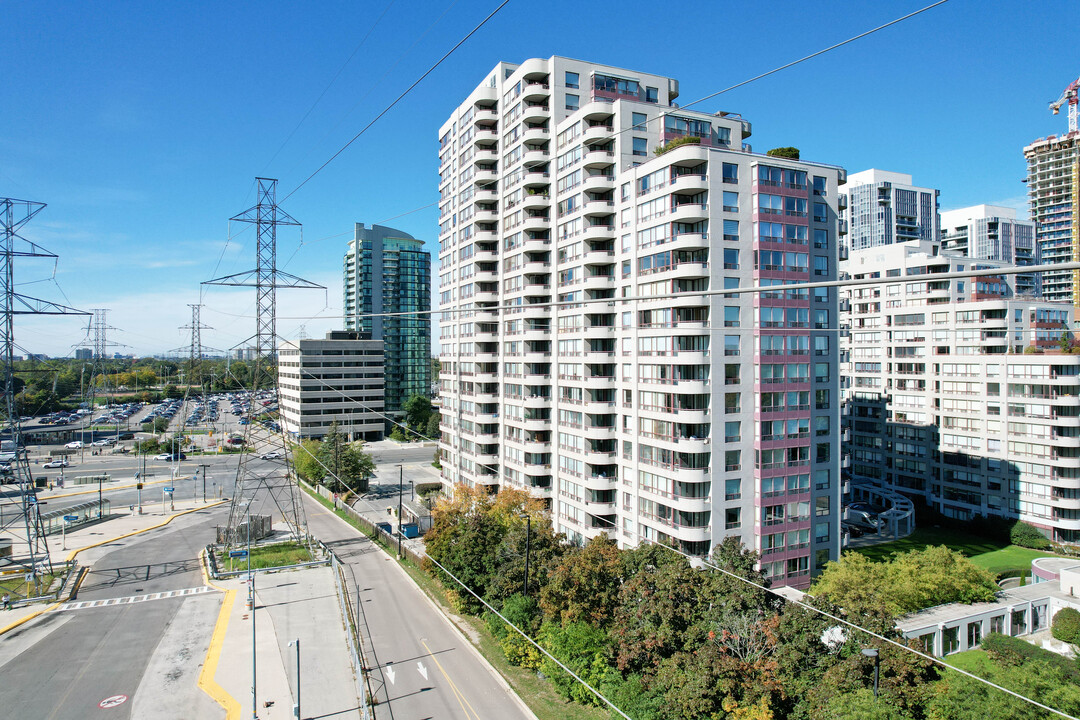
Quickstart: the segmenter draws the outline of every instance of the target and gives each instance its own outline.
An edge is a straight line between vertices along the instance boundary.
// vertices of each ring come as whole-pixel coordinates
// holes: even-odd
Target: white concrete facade
[[[357,333],[346,331],[330,331],[324,339],[307,339],[283,342],[278,349],[278,371],[279,405],[283,428],[296,439],[318,439],[326,435],[336,422],[339,430],[351,440],[377,440],[382,438],[384,425],[384,365],[382,341],[360,339]]]
[[[443,482],[524,488],[549,502],[555,529],[578,543],[604,532],[628,547],[646,539],[672,542],[685,551],[702,556],[729,534],[762,553],[763,567],[776,583],[801,586],[838,551],[839,425],[835,291],[798,290],[704,295],[709,291],[836,279],[842,168],[753,154],[743,142],[751,128],[739,115],[686,112],[670,105],[679,87],[673,79],[555,57],[498,65],[440,129],[440,306]],[[698,141],[657,154],[656,148],[685,136]]]
[[[1071,308],[1062,304],[1015,299],[1010,275],[994,275],[993,268],[1008,264],[939,253],[937,244],[907,244],[855,252],[840,268],[854,280],[880,278],[880,282],[843,289],[841,304],[844,391],[845,475],[852,483],[874,483],[922,500],[946,516],[964,520],[980,514],[1019,518],[1042,529],[1052,540],[1071,543],[1080,540],[1080,356],[1058,351],[1060,335],[1072,322]],[[934,274],[984,269],[987,274],[965,279],[934,279]]]
[[[847,189],[848,205],[843,214],[843,220],[847,225],[848,232],[842,243],[846,252],[907,242],[936,241],[940,234],[940,221],[938,209],[938,189],[913,186],[912,175],[876,169],[869,169],[849,175]]]
[[[1037,265],[1038,258],[1035,243],[1035,226],[1033,222],[1016,219],[1016,211],[1012,208],[982,204],[941,213],[941,250],[969,257],[1000,261],[1018,265]],[[1040,295],[1036,274],[1015,276],[1015,295],[1034,298]]]

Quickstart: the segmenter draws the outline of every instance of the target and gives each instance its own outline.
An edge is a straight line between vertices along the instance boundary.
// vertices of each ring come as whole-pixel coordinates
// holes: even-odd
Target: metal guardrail
[[[360,624],[359,619],[353,611],[353,607],[344,578],[342,564],[333,552],[329,550],[334,575],[336,592],[342,617],[346,620],[348,645],[353,665],[355,670],[354,677],[357,684],[357,690],[361,706],[363,720],[374,720],[374,709],[368,704],[369,697],[375,697],[370,691],[370,676],[367,670],[367,666],[363,659],[363,652],[360,640]]]

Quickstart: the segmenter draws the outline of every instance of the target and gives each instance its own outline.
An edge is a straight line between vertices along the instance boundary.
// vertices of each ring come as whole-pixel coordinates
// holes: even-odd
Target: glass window
[[[739,265],[739,249],[725,248],[723,252],[724,265],[724,269],[738,269]]]
[[[638,156],[643,156],[647,155],[647,138],[633,137],[633,155]]]
[[[829,260],[828,256],[822,256],[814,256],[814,275],[824,276],[829,274]]]
[[[814,176],[813,179],[813,191],[815,195],[826,195],[826,177]]]
[[[571,111],[575,111],[579,109],[579,96],[575,94],[565,94],[565,109]]]
[[[579,74],[575,72],[571,72],[567,71],[565,74],[565,86],[568,88],[575,88],[575,89],[579,87]]]
[[[658,103],[658,89],[651,87],[646,87],[646,94],[645,101],[651,103]]]
[[[737,241],[739,237],[739,221],[726,219],[723,222],[724,239],[727,240]]]
[[[736,306],[725,306],[724,311],[724,327],[740,327],[740,308]]]
[[[632,121],[633,129],[645,131],[646,127],[647,115],[643,113],[632,112]]]
[[[729,212],[738,212],[739,199],[738,192],[730,191],[723,191],[723,210]]]
[[[724,183],[736,183],[738,180],[738,165],[730,163],[723,163],[722,168],[722,175]]]

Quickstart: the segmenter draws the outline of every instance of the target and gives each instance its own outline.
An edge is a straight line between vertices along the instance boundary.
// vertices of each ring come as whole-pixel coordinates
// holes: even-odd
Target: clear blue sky
[[[189,304],[199,301],[201,281],[254,267],[253,233],[249,230],[228,242],[228,218],[254,204],[254,176],[279,177],[279,198],[291,191],[489,12],[498,2],[372,2],[264,3],[2,3],[4,39],[0,46],[0,194],[49,204],[23,233],[61,255],[54,285],[49,262],[21,261],[15,277],[24,292],[84,308],[109,307],[110,339],[130,346],[119,351],[149,354],[188,345]],[[436,257],[436,207],[391,219],[437,200],[437,129],[495,63],[556,54],[677,77],[683,104],[918,9],[926,2],[610,3],[513,1],[339,158],[282,205],[303,224],[303,236],[286,228],[279,237],[279,266],[328,286],[328,291],[283,291],[279,296],[279,334],[295,338],[302,322],[311,336],[340,326],[341,258],[355,222],[384,222],[426,240]],[[842,165],[852,172],[872,167],[911,173],[916,184],[940,188],[943,210],[983,202],[1025,207],[1023,145],[1066,128],[1065,115],[1051,116],[1046,106],[1080,71],[1074,31],[1075,2],[1014,3],[952,0],[947,4],[814,60],[704,103],[697,109],[738,111],[752,121],[755,150],[790,144],[801,148],[803,158]],[[205,297],[203,344],[221,349],[236,345],[253,333],[254,290],[209,292]],[[66,356],[85,335],[85,321],[63,318],[18,320],[17,343],[30,351]],[[304,122],[299,122],[371,29],[371,34]]]

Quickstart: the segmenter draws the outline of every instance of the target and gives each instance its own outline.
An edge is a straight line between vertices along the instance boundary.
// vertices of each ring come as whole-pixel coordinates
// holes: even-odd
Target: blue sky
[[[499,3],[373,0],[369,2],[263,3],[2,3],[6,39],[0,45],[0,194],[49,204],[22,233],[61,255],[54,280],[48,261],[20,261],[15,275],[24,292],[84,308],[109,308],[110,340],[128,345],[119,351],[149,354],[188,345],[189,303],[199,302],[201,281],[255,266],[252,230],[230,237],[228,219],[254,204],[254,176],[279,177],[279,199],[289,193]],[[282,204],[303,226],[303,235],[285,228],[279,236],[279,267],[327,286],[327,291],[280,292],[278,334],[296,338],[302,323],[311,336],[340,326],[342,255],[355,222],[390,224],[425,240],[436,257],[436,207],[390,219],[437,201],[437,127],[495,63],[557,54],[679,78],[684,104],[888,21],[930,2],[609,3],[513,1],[326,169]],[[940,188],[942,210],[984,202],[1024,207],[1024,144],[1066,129],[1066,115],[1052,116],[1046,107],[1080,71],[1073,33],[1074,2],[1013,3],[953,0],[949,3],[833,52],[702,104],[696,109],[739,111],[753,123],[753,148],[798,145],[804,158],[842,165],[852,172],[872,167],[911,173],[916,184]],[[204,345],[232,348],[254,332],[254,290],[216,291],[203,296]],[[66,356],[85,335],[85,321],[69,318],[24,318],[16,322],[17,343],[30,351]]]

